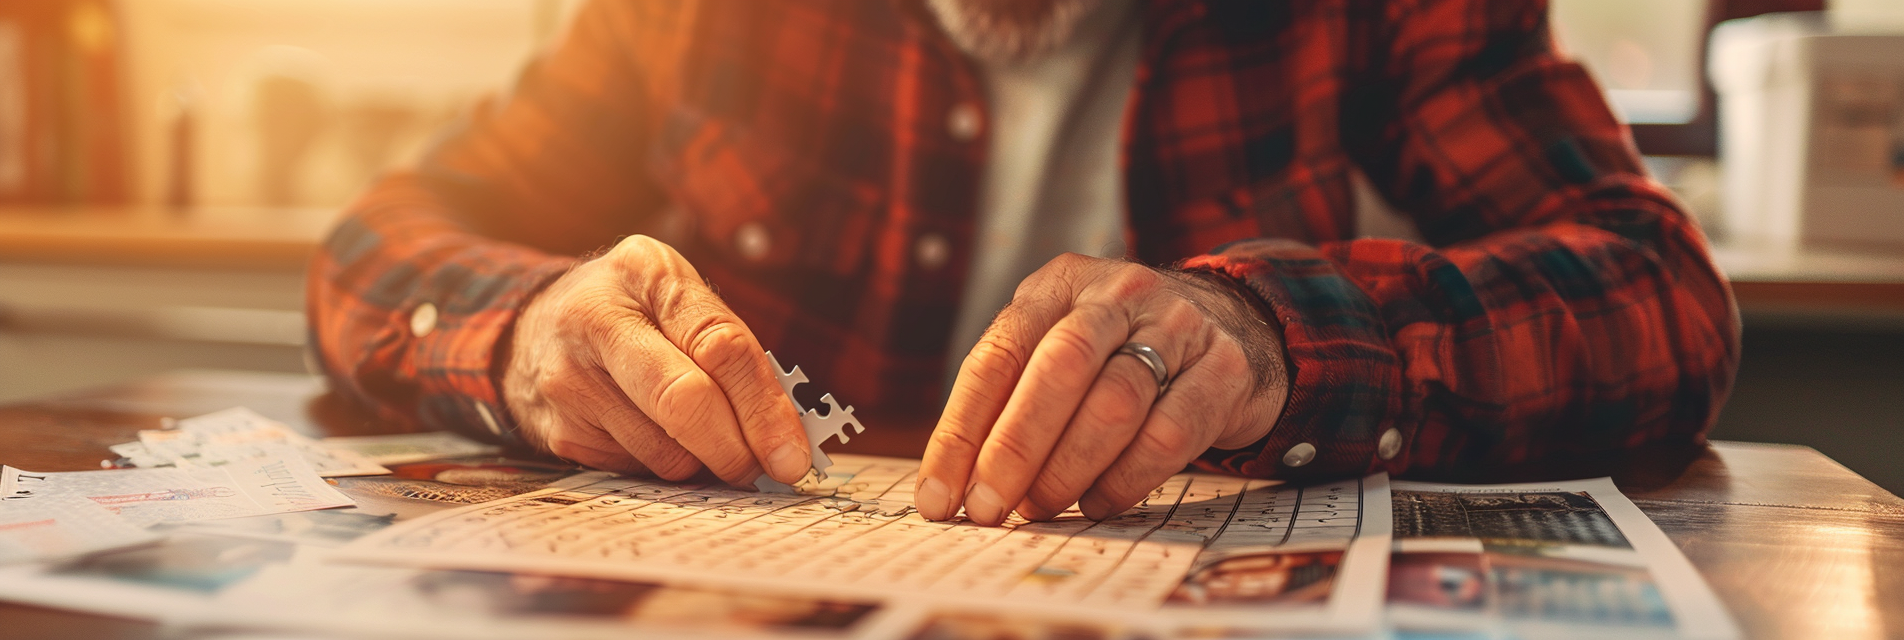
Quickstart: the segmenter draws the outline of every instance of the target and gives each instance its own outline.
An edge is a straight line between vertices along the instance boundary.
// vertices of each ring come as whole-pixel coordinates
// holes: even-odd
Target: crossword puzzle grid
[[[620,563],[668,565],[708,573],[796,579],[809,584],[856,584],[893,592],[919,592],[1112,605],[1161,603],[1205,548],[1232,550],[1298,545],[1346,546],[1356,533],[1360,494],[1357,480],[1296,490],[1265,481],[1198,475],[1174,476],[1130,512],[1102,522],[1092,522],[1072,512],[1051,522],[1034,523],[1015,518],[1004,527],[932,522],[909,511],[917,462],[842,456],[832,474],[835,497],[757,493],[626,478],[608,479],[572,489],[535,492],[396,527],[366,542],[383,551],[427,551],[462,556],[492,554],[553,557]]]

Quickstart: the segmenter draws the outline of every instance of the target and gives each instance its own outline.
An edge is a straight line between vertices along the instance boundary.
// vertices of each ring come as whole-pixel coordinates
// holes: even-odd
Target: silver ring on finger
[[[1128,342],[1123,345],[1113,354],[1113,358],[1119,355],[1128,355],[1133,356],[1143,362],[1151,369],[1158,387],[1157,396],[1161,397],[1168,389],[1171,379],[1165,363],[1163,359],[1156,350],[1149,346],[1138,342]]]

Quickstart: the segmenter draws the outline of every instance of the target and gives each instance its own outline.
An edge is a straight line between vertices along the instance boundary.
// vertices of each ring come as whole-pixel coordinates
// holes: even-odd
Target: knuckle
[[[1161,322],[1167,328],[1173,330],[1181,330],[1192,329],[1203,324],[1207,317],[1205,311],[1193,302],[1183,298],[1173,298],[1165,307],[1161,316]]]
[[[962,365],[962,373],[972,378],[982,389],[999,390],[1008,393],[1023,370],[1025,362],[1023,348],[1012,339],[998,333],[992,333],[981,339],[967,356]]]
[[[930,437],[930,446],[933,451],[942,453],[960,459],[970,459],[975,458],[982,444],[963,431],[952,429],[936,429]]]
[[[1003,457],[999,462],[1009,468],[1028,469],[1040,466],[1045,457],[1020,431],[1006,430],[996,430],[988,438],[986,449],[988,454]]]
[[[712,408],[708,378],[697,375],[695,370],[685,370],[651,387],[652,393],[650,404],[660,416],[667,416],[667,422],[662,424],[672,435],[674,427],[679,429],[681,421],[698,419],[710,415]]]
[[[795,434],[803,432],[789,402],[781,401],[786,396],[776,389],[765,401],[749,403],[744,409],[736,402],[736,414],[746,438],[758,451],[771,452],[786,443],[795,442]]]
[[[643,259],[652,257],[660,250],[672,250],[667,245],[650,236],[639,234],[623,237],[607,254],[614,257],[621,263],[633,262],[638,263],[644,261]]]
[[[1094,261],[1096,259],[1074,252],[1065,252],[1052,259],[1049,264],[1061,267],[1067,269],[1075,269],[1083,265]]]
[[[1128,300],[1141,298],[1155,291],[1160,283],[1160,276],[1150,269],[1139,265],[1123,265],[1106,281],[1106,285],[1113,296],[1119,299]]]
[[[1022,279],[1013,291],[1012,302],[1016,303],[1044,297],[1052,287],[1050,283],[1056,269],[1049,264]]]
[[[1094,394],[1082,409],[1088,421],[1099,426],[1126,425],[1140,423],[1148,413],[1148,406],[1157,388],[1147,369],[1142,380],[1132,374],[1113,375],[1105,379],[1106,386],[1101,393]]]
[[[1194,442],[1193,436],[1185,426],[1175,420],[1165,418],[1161,418],[1147,425],[1138,433],[1136,446],[1168,458],[1178,458],[1193,454]]]
[[[1065,326],[1058,326],[1048,332],[1040,342],[1040,347],[1063,368],[1090,367],[1096,364],[1097,354],[1090,339],[1076,330]]]
[[[753,340],[747,330],[735,320],[722,314],[709,314],[703,324],[691,335],[689,346],[689,353],[691,358],[709,372],[722,377],[736,377],[745,375],[754,363],[753,354],[758,351],[753,346]]]
[[[797,423],[788,421],[788,417],[797,418],[791,410],[792,404],[784,400],[785,394],[776,388],[767,390],[750,402],[731,401],[743,431],[749,432],[748,439],[768,450],[792,438],[793,432],[798,431]]]

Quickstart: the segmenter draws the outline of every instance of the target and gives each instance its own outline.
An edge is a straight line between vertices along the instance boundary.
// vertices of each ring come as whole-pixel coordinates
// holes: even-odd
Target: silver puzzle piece
[[[828,412],[822,416],[816,409],[803,408],[793,394],[794,387],[810,380],[797,366],[790,370],[784,369],[770,351],[767,353],[777,378],[790,400],[801,414],[801,421],[809,443],[812,462],[811,475],[820,481],[828,478],[826,471],[833,463],[821,448],[821,444],[830,438],[842,443],[848,442],[851,434],[862,433],[866,429],[854,416],[852,406],[841,407],[829,392],[820,399],[827,405]],[[776,481],[764,474],[755,481],[757,490],[787,493],[794,493],[794,487]]]

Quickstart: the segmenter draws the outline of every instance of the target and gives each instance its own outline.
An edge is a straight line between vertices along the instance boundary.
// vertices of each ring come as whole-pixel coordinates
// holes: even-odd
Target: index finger
[[[1051,297],[1014,299],[999,314],[962,363],[946,407],[925,449],[915,490],[915,508],[926,519],[945,520],[955,516],[982,446],[1003,410],[1042,336],[1069,311],[1069,299]]]

